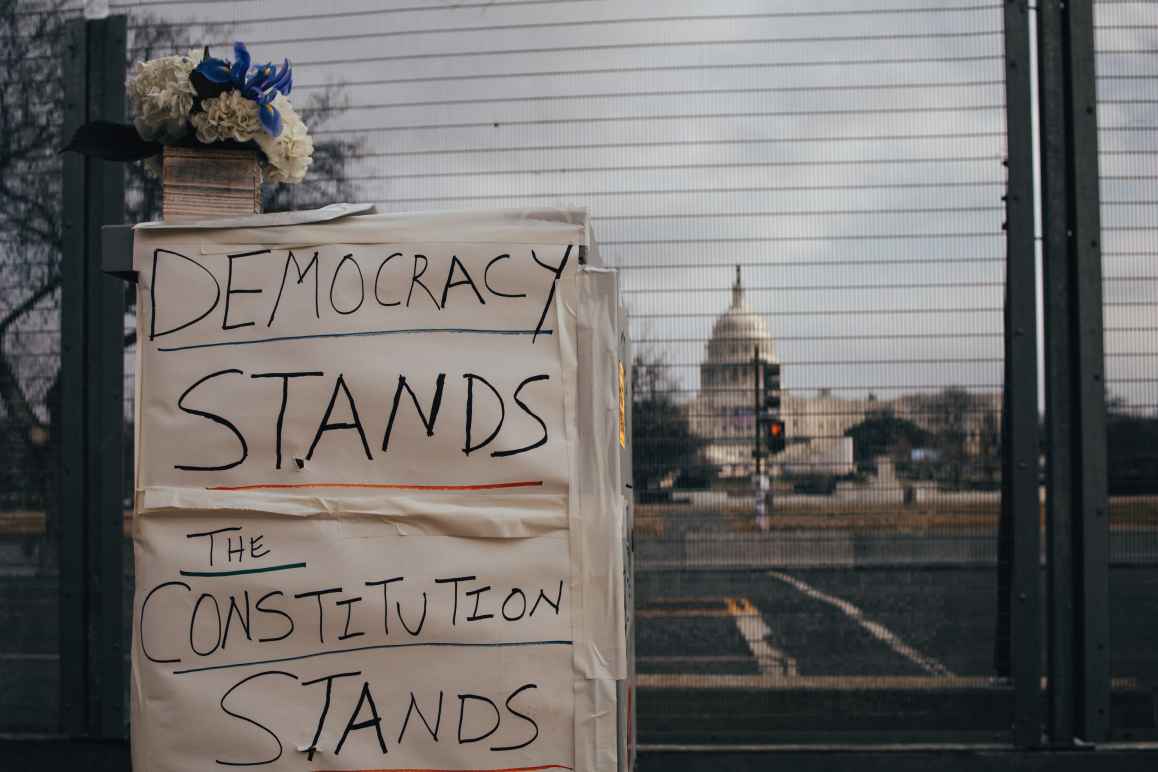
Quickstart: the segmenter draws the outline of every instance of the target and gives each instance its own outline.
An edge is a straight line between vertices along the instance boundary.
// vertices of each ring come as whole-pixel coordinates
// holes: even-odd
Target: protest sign
[[[614,769],[619,762],[617,686],[626,676],[617,301],[613,273],[580,266],[589,242],[584,212],[498,212],[435,215],[367,215],[318,224],[226,229],[138,229],[133,250],[139,281],[133,688],[133,746],[138,768],[158,770],[247,766],[270,770],[495,769]]]

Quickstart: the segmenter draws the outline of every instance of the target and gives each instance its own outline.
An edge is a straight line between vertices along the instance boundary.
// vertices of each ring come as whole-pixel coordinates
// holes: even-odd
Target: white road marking
[[[863,611],[853,604],[841,598],[822,592],[807,583],[788,574],[777,571],[769,571],[769,575],[791,586],[806,596],[834,606],[865,629],[872,635],[931,675],[946,677],[955,677],[953,673],[935,658],[926,655],[911,647],[882,624],[866,617]]]
[[[771,631],[758,611],[747,598],[726,598],[725,602],[728,612],[734,619],[738,629],[758,663],[761,674],[777,676],[797,676],[798,672],[796,659],[787,655],[782,651],[772,646],[768,641]]]

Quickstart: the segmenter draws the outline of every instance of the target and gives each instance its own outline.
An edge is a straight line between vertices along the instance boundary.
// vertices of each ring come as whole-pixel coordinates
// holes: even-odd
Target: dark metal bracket
[[[131,283],[136,283],[138,279],[138,273],[133,268],[133,230],[131,225],[104,225],[101,230],[101,261],[100,270],[104,273]]]

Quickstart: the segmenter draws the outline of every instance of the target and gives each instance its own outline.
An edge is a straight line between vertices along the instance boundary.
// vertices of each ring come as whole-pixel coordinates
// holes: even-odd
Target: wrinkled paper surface
[[[180,770],[243,766],[272,770],[614,768],[617,760],[615,680],[625,673],[618,457],[607,455],[618,433],[617,387],[606,281],[594,292],[579,265],[579,249],[588,239],[584,212],[527,210],[451,215],[369,215],[319,223],[226,229],[146,229],[136,231],[133,262],[139,278],[133,695],[133,753],[139,769]]]

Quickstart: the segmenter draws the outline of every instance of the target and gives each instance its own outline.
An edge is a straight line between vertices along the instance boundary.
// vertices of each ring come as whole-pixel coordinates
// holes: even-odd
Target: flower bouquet
[[[199,150],[212,151],[205,156],[219,160],[238,150],[260,164],[253,184],[259,186],[261,177],[270,182],[300,183],[311,165],[314,147],[306,127],[289,100],[293,78],[288,59],[280,67],[271,63],[254,65],[244,43],[234,44],[234,62],[212,57],[207,49],[187,55],[167,56],[137,63],[127,81],[127,91],[134,118],[131,125],[96,120],[80,127],[64,149],[114,161],[146,160],[146,168],[157,171],[156,158],[188,158]],[[172,175],[165,169],[166,189]]]

